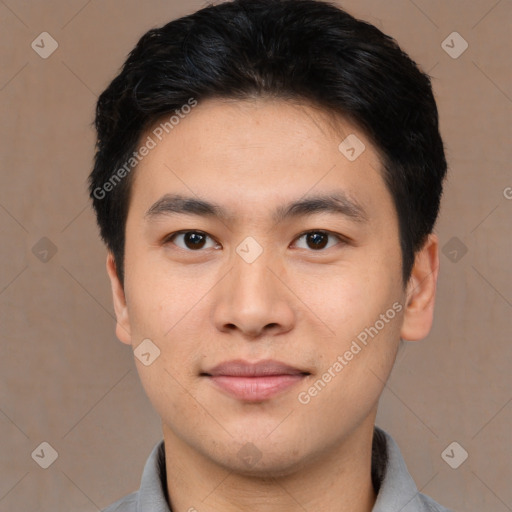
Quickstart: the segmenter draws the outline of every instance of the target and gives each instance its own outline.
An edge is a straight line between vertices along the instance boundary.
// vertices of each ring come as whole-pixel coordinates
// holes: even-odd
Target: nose
[[[264,251],[255,261],[249,263],[237,254],[234,259],[233,266],[226,276],[216,288],[216,293],[213,316],[216,328],[223,332],[231,332],[238,331],[246,337],[251,339],[288,332],[293,328],[296,317],[296,312],[293,306],[293,295],[287,286],[285,271],[279,268],[279,263]]]

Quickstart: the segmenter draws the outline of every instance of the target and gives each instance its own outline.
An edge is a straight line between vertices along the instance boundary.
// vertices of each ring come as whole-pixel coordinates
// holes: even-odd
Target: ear
[[[113,297],[113,302],[117,321],[116,326],[116,335],[120,341],[131,346],[131,331],[128,312],[124,290],[119,279],[114,258],[111,252],[108,252],[107,256],[106,265],[108,275],[109,275]]]
[[[407,287],[406,300],[406,304],[403,323],[401,331],[401,338],[410,341],[415,341],[420,340],[426,337],[430,331],[432,325],[433,319],[435,297],[437,280],[439,268],[438,238],[435,234],[430,234],[421,250],[416,253],[415,260],[411,275]]]

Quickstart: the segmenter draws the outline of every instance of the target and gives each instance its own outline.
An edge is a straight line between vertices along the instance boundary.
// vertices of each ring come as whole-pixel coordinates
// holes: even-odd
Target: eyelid
[[[216,244],[220,244],[216,239],[209,234],[201,230],[195,229],[186,229],[171,233],[167,235],[163,238],[162,243],[164,245],[168,243],[172,243],[173,238],[179,235],[190,233],[194,233],[203,235],[215,242]],[[178,246],[178,248],[188,252],[202,252],[202,250],[198,250],[194,251],[195,250],[184,249]]]
[[[344,245],[349,243],[350,239],[343,235],[324,229],[318,228],[316,229],[311,229],[304,232],[296,236],[294,241],[298,240],[307,235],[311,233],[321,233],[338,239],[339,241],[338,243],[333,245],[330,247],[317,250],[310,249],[308,252],[315,253],[321,253],[325,252],[329,249],[333,248],[340,244],[340,241]]]

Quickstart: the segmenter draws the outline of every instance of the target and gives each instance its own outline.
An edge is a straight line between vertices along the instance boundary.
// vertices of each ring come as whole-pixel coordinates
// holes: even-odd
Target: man
[[[143,35],[120,72],[98,99],[96,122],[99,142],[89,188],[102,236],[108,248],[107,262],[117,319],[116,334],[122,342],[132,346],[142,385],[162,420],[163,441],[156,445],[146,464],[139,490],[109,507],[106,511],[172,512],[291,511],[381,512],[444,511],[443,507],[419,493],[391,436],[374,426],[378,401],[393,365],[401,339],[420,340],[428,334],[432,322],[438,267],[438,241],[433,232],[447,167],[430,81],[388,35],[330,4],[312,0],[237,0],[206,8]]]

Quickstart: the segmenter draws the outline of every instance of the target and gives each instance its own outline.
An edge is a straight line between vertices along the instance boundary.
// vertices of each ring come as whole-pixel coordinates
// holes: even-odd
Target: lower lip
[[[256,377],[222,376],[208,376],[214,383],[229,394],[239,399],[247,401],[259,401],[267,399],[287,389],[303,380],[306,375],[301,374],[287,375],[279,375]]]

